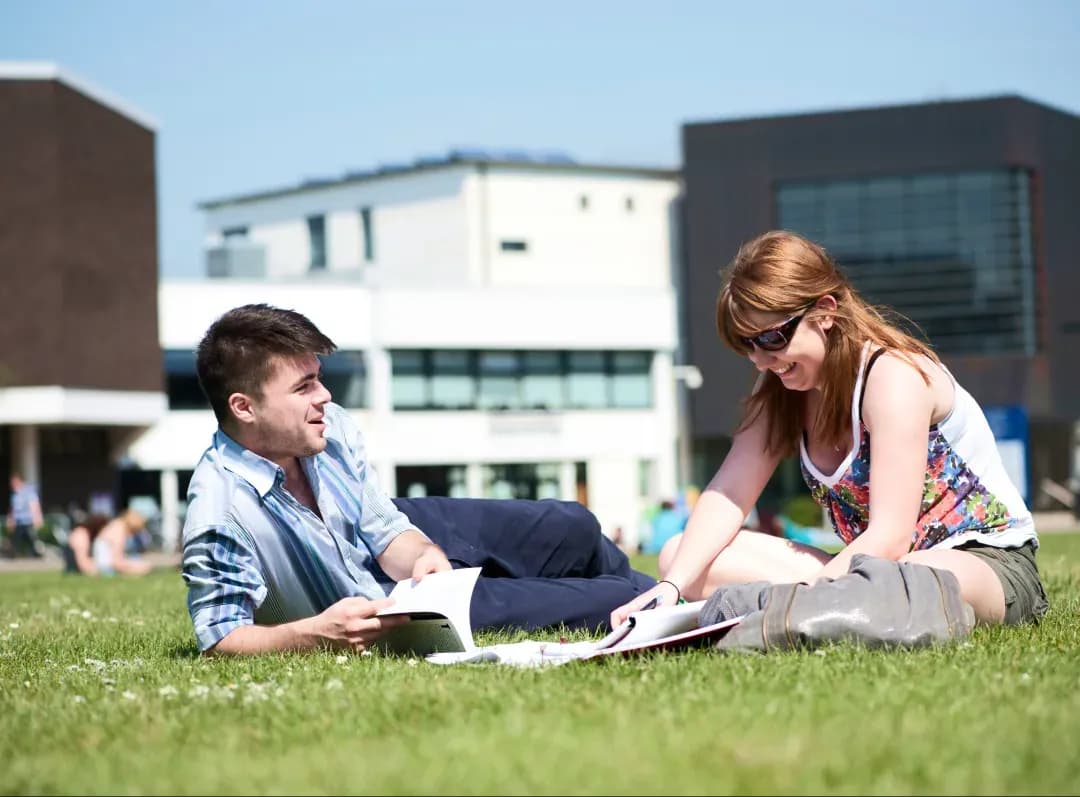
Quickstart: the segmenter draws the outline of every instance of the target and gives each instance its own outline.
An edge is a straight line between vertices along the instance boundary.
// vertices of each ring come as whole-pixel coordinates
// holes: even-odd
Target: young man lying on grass
[[[395,582],[457,567],[482,567],[469,610],[472,628],[607,628],[610,611],[656,585],[655,579],[631,569],[627,557],[601,533],[596,518],[578,503],[551,501],[506,501],[444,498],[390,499],[381,490],[367,457],[361,431],[321,383],[319,355],[332,353],[337,346],[300,313],[264,305],[247,305],[229,311],[210,326],[197,350],[197,374],[220,425],[192,476],[183,536],[183,575],[188,587],[188,604],[200,651],[233,654],[331,647],[364,651],[397,619],[376,617]]]

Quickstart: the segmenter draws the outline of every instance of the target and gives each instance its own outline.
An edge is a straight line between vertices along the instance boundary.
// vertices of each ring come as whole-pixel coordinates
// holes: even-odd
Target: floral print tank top
[[[936,546],[951,547],[972,539],[1002,547],[1014,547],[1035,536],[1030,514],[1006,473],[985,416],[972,397],[954,381],[955,396],[954,407],[947,418],[929,428],[927,440],[927,463],[921,507],[911,538],[911,550],[929,549]],[[852,425],[859,430],[857,445],[832,476],[821,474],[810,460],[804,440],[800,443],[800,461],[802,473],[814,499],[825,509],[838,536],[847,545],[866,529],[869,518],[870,434],[861,419],[862,386],[873,362],[883,350],[877,350],[862,370],[852,398]],[[959,439],[976,462],[974,466],[953,443]]]

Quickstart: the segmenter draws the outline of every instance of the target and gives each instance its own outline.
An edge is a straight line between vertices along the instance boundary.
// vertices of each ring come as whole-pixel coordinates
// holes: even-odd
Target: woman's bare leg
[[[832,555],[818,548],[767,534],[742,529],[698,579],[690,584],[680,586],[683,596],[688,600],[700,600],[709,596],[718,588],[729,584],[764,580],[774,583],[792,583],[812,580],[819,569],[831,559]],[[665,577],[683,535],[676,535],[664,545],[659,556],[658,567],[661,579]]]
[[[914,551],[903,557],[901,561],[911,562],[951,571],[958,579],[962,597],[973,607],[977,623],[996,624],[1004,620],[1006,608],[1004,592],[1000,579],[988,564],[972,554],[957,550],[934,550]]]

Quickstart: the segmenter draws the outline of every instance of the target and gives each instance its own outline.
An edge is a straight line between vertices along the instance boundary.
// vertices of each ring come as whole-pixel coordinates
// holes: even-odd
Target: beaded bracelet
[[[656,583],[661,584],[665,583],[670,585],[675,588],[677,593],[677,597],[676,604],[682,603],[682,597],[680,588],[673,582],[669,580],[665,579],[661,579]]]

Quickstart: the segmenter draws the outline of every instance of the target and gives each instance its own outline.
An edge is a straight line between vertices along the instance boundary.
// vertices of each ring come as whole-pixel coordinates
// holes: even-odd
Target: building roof
[[[785,120],[803,118],[830,117],[848,114],[866,114],[886,111],[980,104],[1021,104],[1060,114],[1074,118],[1078,118],[1075,113],[1015,94],[1001,94],[979,97],[933,100],[922,102],[854,106],[850,107],[765,114],[736,117],[722,117],[684,122],[684,127],[701,127],[724,124],[735,124]]]
[[[409,163],[385,164],[366,170],[349,171],[338,177],[309,178],[296,185],[203,201],[197,206],[205,210],[236,203],[273,198],[300,192],[461,166],[507,168],[541,171],[575,172],[581,174],[614,175],[655,179],[676,179],[680,172],[676,169],[580,163],[564,153],[554,152],[531,153],[515,150],[454,149],[445,155],[421,157]]]
[[[153,117],[107,91],[48,62],[22,62],[0,61],[0,80],[54,80],[59,82],[152,131],[156,131],[158,123]]]

